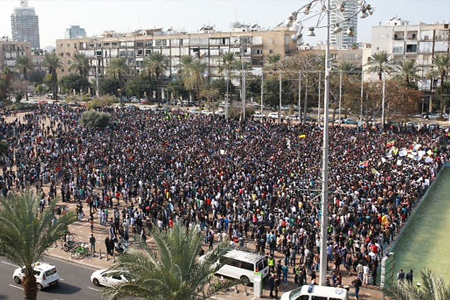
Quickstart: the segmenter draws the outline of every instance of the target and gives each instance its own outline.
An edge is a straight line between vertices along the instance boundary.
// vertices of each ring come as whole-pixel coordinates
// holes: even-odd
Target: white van
[[[257,254],[249,252],[238,250],[231,250],[220,258],[220,263],[224,265],[215,273],[217,275],[240,280],[244,283],[254,283],[255,272],[258,272],[262,274],[263,278],[267,277],[269,274],[268,260],[267,257]]]
[[[348,293],[347,289],[324,286],[312,285],[303,285],[303,286],[288,292],[284,293],[281,298],[281,300],[348,300]]]

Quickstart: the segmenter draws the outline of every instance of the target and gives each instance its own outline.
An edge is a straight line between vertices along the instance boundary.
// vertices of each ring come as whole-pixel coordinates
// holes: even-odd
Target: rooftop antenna
[[[22,0],[20,1],[20,5],[23,9],[24,8],[28,7],[28,0]]]

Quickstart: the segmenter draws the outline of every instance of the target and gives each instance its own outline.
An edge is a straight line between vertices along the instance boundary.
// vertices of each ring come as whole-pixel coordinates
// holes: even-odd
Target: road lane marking
[[[1,261],[1,263],[12,266],[17,268],[18,266],[12,263],[5,261]]]
[[[64,279],[62,278],[58,279],[61,281],[64,281]]]
[[[99,292],[103,291],[101,290],[96,288],[90,287],[87,288],[95,291]]]
[[[12,284],[9,284],[9,286],[14,288],[19,289],[23,291],[24,290],[23,287],[16,286]]]

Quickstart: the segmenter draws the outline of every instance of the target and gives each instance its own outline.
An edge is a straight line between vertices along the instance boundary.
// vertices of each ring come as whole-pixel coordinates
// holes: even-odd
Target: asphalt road
[[[90,281],[90,276],[96,270],[82,266],[56,259],[47,257],[42,260],[56,266],[58,270],[61,280],[59,285],[39,291],[37,296],[38,300],[72,300],[70,299],[77,300],[81,299],[85,300],[96,299],[96,300],[101,299],[101,293],[104,288],[95,286]],[[7,300],[5,299],[17,300],[24,299],[23,288],[20,284],[16,284],[12,279],[12,275],[16,267],[4,258],[0,256],[0,300]]]

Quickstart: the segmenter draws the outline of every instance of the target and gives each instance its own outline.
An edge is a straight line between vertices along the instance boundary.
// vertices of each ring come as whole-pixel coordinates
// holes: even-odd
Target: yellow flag
[[[300,135],[299,136],[300,139],[305,138],[306,138],[306,135],[304,134]]]

